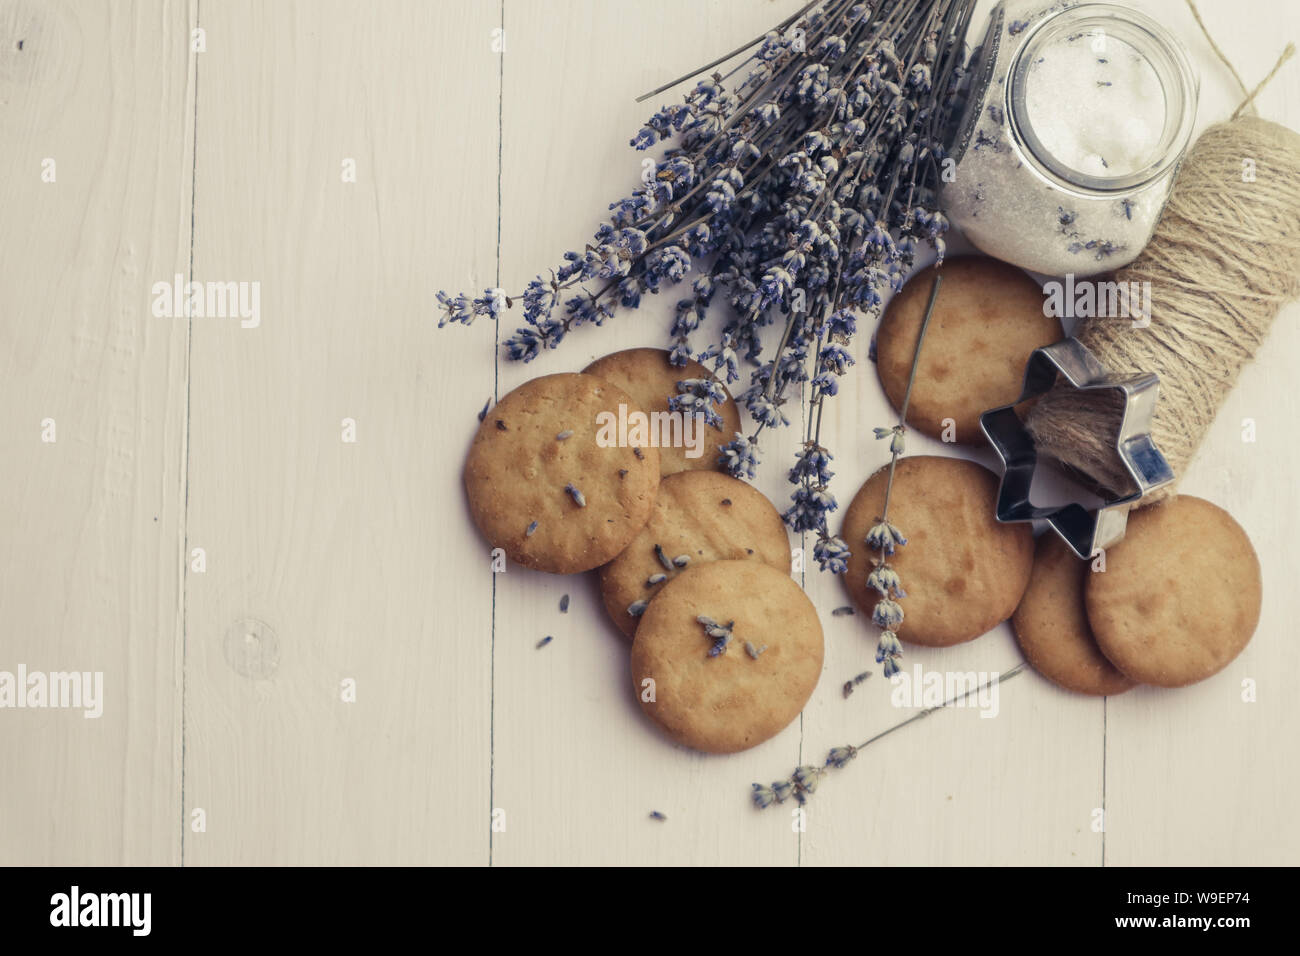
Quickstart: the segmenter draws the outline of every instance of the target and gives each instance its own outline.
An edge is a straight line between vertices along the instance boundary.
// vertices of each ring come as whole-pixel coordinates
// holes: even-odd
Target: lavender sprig
[[[853,760],[869,745],[908,725],[924,718],[939,710],[976,695],[991,687],[1013,678],[1021,673],[1026,665],[1022,662],[1007,672],[999,674],[982,684],[941,703],[929,707],[873,736],[856,746],[842,746],[831,748],[822,766],[806,765],[797,767],[789,778],[773,782],[769,787],[754,782],[751,789],[751,798],[756,808],[763,809],[775,803],[783,803],[792,797],[801,807],[815,790],[821,778],[832,770],[842,768]]]
[[[904,620],[904,610],[896,601],[906,597],[899,575],[888,559],[898,547],[906,546],[907,541],[900,530],[889,521],[889,509],[897,463],[905,448],[906,418],[912,391],[917,376],[921,352],[937,300],[942,279],[941,271],[936,273],[918,335],[903,401],[899,410],[899,421],[890,428],[875,428],[874,433],[877,439],[890,438],[890,461],[882,512],[865,537],[866,546],[877,554],[865,584],[881,596],[873,610],[872,621],[881,631],[875,657],[877,663],[882,663],[884,677],[889,678],[899,671],[898,661],[903,652],[896,632]]]
[[[814,555],[823,569],[841,574],[849,556],[848,544],[827,532],[826,516],[837,507],[829,488],[831,454],[819,440],[824,402],[838,392],[838,380],[854,362],[850,351],[858,314],[878,318],[886,288],[901,288],[921,242],[933,245],[942,263],[948,224],[936,203],[954,109],[966,81],[962,49],[976,0],[826,0],[808,5],[763,36],[687,77],[695,77],[743,53],[748,56],[731,70],[700,79],[682,101],[657,110],[630,143],[636,150],[664,147],[633,195],[610,204],[610,216],[583,250],[573,250],[514,297],[492,289],[477,297],[439,293],[442,324],[499,318],[520,303],[524,324],[503,344],[510,358],[527,362],[560,344],[570,331],[638,307],[643,297],[678,285],[694,272],[689,295],[678,301],[669,335],[672,361],[682,366],[692,356],[712,369],[713,380],[683,379],[672,408],[702,414],[714,425],[723,385],[742,380],[742,363],[752,365],[748,385],[739,396],[755,425],[720,447],[719,462],[735,477],[753,478],[763,430],[788,424],[787,396],[809,385],[806,437],[789,476],[796,489],[784,518],[793,529],[817,533]],[[716,305],[726,316],[717,341],[696,352],[691,341],[708,310]],[[779,321],[782,332],[775,352],[764,352],[762,332]]]

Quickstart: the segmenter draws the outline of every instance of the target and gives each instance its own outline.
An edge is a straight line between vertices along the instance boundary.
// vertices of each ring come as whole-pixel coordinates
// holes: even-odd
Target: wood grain
[[[179,862],[182,463],[184,446],[186,324],[150,314],[152,282],[186,270],[191,183],[189,178],[192,105],[186,4],[51,4],[11,0],[0,5],[0,211],[7,228],[0,244],[0,402],[6,410],[0,434],[0,620],[0,670],[103,672],[103,716],[88,720],[75,710],[5,710],[0,713],[0,864],[162,864]],[[43,441],[46,419],[53,420],[54,442]]]
[[[477,414],[493,385],[491,328],[435,334],[431,321],[437,285],[491,287],[495,270],[498,64],[488,45],[499,14],[485,5],[249,3],[204,4],[200,14],[209,49],[200,57],[194,271],[204,281],[261,281],[261,325],[246,329],[233,319],[194,320],[187,543],[207,548],[208,571],[187,576],[186,810],[207,810],[207,832],[186,832],[185,863],[486,863],[489,814],[492,583],[486,552],[464,510],[459,471]],[[342,700],[342,681],[355,680],[356,703]],[[356,160],[356,183],[343,182],[344,160]],[[344,418],[355,421],[356,442],[344,442]]]
[[[798,7],[798,0],[488,0],[472,3],[211,0],[79,3],[0,0],[0,265],[0,391],[8,409],[0,436],[0,668],[104,670],[107,704],[98,722],[67,711],[0,711],[0,863],[225,864],[1048,864],[1297,863],[1295,746],[1300,720],[1285,683],[1300,665],[1293,629],[1300,515],[1290,496],[1300,402],[1292,384],[1300,308],[1288,308],[1220,416],[1183,488],[1227,507],[1252,536],[1266,575],[1263,620],[1248,650],[1216,678],[1180,692],[1138,690],[1106,702],[1069,695],[1028,672],[1001,686],[995,720],[972,708],[944,710],[877,743],[823,782],[798,833],[789,806],[754,812],[747,791],[906,719],[873,660],[876,633],[861,616],[831,616],[846,600],[840,582],[813,569],[795,572],[820,610],[828,646],[821,684],[799,721],[763,746],[728,758],[695,754],[670,745],[640,713],[630,683],[627,643],[605,619],[593,575],[559,578],[512,567],[497,575],[465,509],[460,469],[483,402],[536,375],[574,369],[622,347],[666,345],[673,289],[525,366],[501,359],[497,346],[519,319],[435,331],[435,291],[517,290],[589,238],[609,203],[637,184],[645,157],[626,146],[654,105],[633,98],[759,33]],[[835,494],[844,503],[887,455],[870,430],[894,419],[871,365],[864,328],[854,352],[859,362],[827,409],[822,441],[835,452]],[[1203,0],[1201,14],[1250,84],[1300,26],[1295,5]],[[201,282],[260,283],[260,323],[244,329],[238,317],[152,317],[151,284],[178,275]],[[1141,3],[1183,38],[1201,73],[1201,126],[1227,115],[1241,97],[1179,0]],[[1021,659],[1005,624],[977,641],[951,649],[908,648],[905,668],[1004,673]],[[803,410],[791,403],[792,427],[764,438],[758,486],[784,511]],[[1262,115],[1300,126],[1300,69],[1289,66],[1259,98]],[[990,457],[911,434],[908,453]],[[43,418],[56,419],[58,442],[40,441]],[[57,183],[40,181],[44,158],[57,159]],[[716,313],[695,338],[701,348],[719,326]],[[876,671],[845,700],[843,681]],[[190,52],[196,26],[207,50]]]

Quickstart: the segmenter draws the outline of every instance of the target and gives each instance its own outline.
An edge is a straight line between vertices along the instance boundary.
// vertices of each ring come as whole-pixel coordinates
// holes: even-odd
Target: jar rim
[[[1136,191],[1161,178],[1180,161],[1190,140],[1196,117],[1199,83],[1183,45],[1157,21],[1137,10],[1111,3],[1088,3],[1068,8],[1041,20],[1020,43],[1008,70],[1006,114],[1010,131],[1036,170],[1066,189],[1098,193],[1116,193]],[[1156,73],[1164,90],[1166,123],[1152,162],[1127,174],[1113,177],[1099,177],[1074,168],[1055,157],[1038,139],[1028,115],[1025,91],[1028,72],[1040,50],[1066,33],[1092,25],[1107,27],[1120,26],[1109,34],[1124,41],[1126,31],[1134,31],[1146,45],[1137,49]]]

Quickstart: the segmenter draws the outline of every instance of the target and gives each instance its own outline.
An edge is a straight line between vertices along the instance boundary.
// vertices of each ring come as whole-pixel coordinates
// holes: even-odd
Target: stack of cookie
[[[1118,694],[1140,683],[1175,688],[1200,681],[1224,669],[1248,643],[1258,623],[1262,599],[1260,565],[1246,533],[1223,509],[1185,494],[1130,514],[1126,538],[1091,561],[1080,561],[1056,534],[1047,530],[1035,546],[1029,524],[998,524],[993,516],[998,479],[980,464],[956,458],[913,456],[898,462],[889,507],[910,540],[889,559],[907,587],[905,624],[898,634],[903,641],[926,646],[947,646],[975,639],[1009,618],[1027,661],[1049,680],[1070,691],[1101,696]],[[881,512],[888,468],[870,477],[847,509],[842,534],[846,541],[862,541]],[[857,547],[842,581],[855,604],[868,616],[880,595],[866,583],[874,555]]]
[[[1180,688],[1221,672],[1245,647],[1257,627],[1262,601],[1260,564],[1246,533],[1226,511],[1198,497],[1181,495],[1130,514],[1125,539],[1090,562],[1080,561],[1053,533],[1044,534],[1038,545],[1030,585],[1012,620],[1017,639],[1029,663],[1050,680],[1067,689],[1093,695],[1118,694],[1138,684]]]
[[[1091,562],[1080,561],[1054,533],[1045,533],[1034,547],[1027,524],[999,525],[994,521],[997,477],[970,461],[912,456],[898,464],[890,507],[912,542],[891,559],[909,590],[902,639],[924,645],[948,645],[975,638],[1009,616],[1026,660],[1050,680],[1072,691],[1096,695],[1117,694],[1141,683],[1170,687],[1197,682],[1221,670],[1243,649],[1255,630],[1262,602],[1259,563],[1245,533],[1227,513],[1202,499],[1185,496],[1132,513],[1125,540]],[[907,408],[907,423],[916,430],[951,443],[983,445],[978,416],[985,410],[1014,402],[1020,394],[1029,353],[1064,336],[1059,318],[1047,314],[1039,285],[1016,267],[984,257],[958,257],[947,261]],[[913,277],[889,305],[876,337],[877,372],[894,408],[902,407],[935,270],[932,266]],[[883,470],[870,479],[847,510],[842,537],[859,543],[881,510],[887,471]],[[865,583],[871,556],[856,548],[844,581],[856,603],[868,613],[878,597]]]
[[[730,395],[718,407],[722,428],[705,427],[705,439],[688,449],[683,442],[661,443],[656,433],[626,428],[612,442],[609,424],[665,412],[680,379],[712,377],[699,363],[672,367],[664,350],[632,349],[599,359],[581,373],[548,375],[521,385],[485,414],[466,461],[464,476],[472,517],[492,546],[526,568],[570,574],[599,568],[603,602],[616,627],[631,640],[632,684],[645,711],[673,740],[707,752],[732,752],[752,747],[778,733],[798,715],[816,685],[823,664],[823,636],[815,608],[789,574],[791,556],[784,523],[773,505],[753,487],[718,471],[716,449],[739,430],[739,413]]]

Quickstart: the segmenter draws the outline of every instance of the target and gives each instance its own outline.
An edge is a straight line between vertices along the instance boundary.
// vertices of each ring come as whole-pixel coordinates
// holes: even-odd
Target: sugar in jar
[[[1010,0],[994,7],[986,34],[971,59],[970,83],[941,200],[949,219],[979,250],[1040,274],[1085,276],[1116,269],[1132,261],[1150,239],[1190,139],[1196,115],[1197,80],[1184,49],[1162,26],[1141,12],[1113,4]]]

